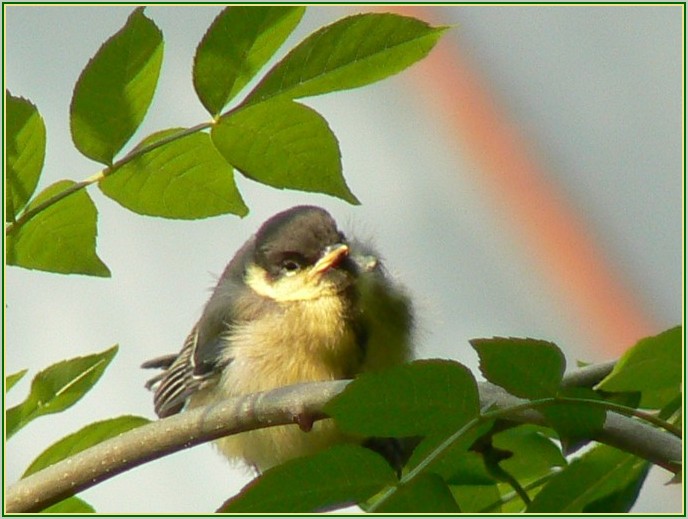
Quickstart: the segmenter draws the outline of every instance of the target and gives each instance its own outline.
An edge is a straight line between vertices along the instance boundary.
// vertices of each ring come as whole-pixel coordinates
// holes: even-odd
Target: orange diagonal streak
[[[551,177],[531,153],[523,137],[499,109],[489,90],[456,47],[446,41],[440,43],[427,57],[411,69],[411,77],[417,81],[424,100],[431,102],[437,116],[444,119],[457,135],[467,153],[480,169],[481,177],[503,214],[504,221],[522,236],[525,246],[533,252],[533,260],[546,278],[571,304],[571,310],[582,325],[592,333],[607,354],[617,355],[642,337],[657,331],[613,266],[609,264],[571,205],[554,186]],[[429,21],[438,12],[427,8],[397,6],[393,10]]]

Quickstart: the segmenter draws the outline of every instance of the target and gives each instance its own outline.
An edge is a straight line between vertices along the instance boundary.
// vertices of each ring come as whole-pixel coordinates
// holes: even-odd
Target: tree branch
[[[165,455],[228,435],[269,426],[294,423],[294,416],[305,412],[316,419],[324,418],[322,408],[326,402],[341,392],[349,381],[336,381],[319,383],[301,384],[229,399],[220,404],[190,410],[140,427],[103,442],[29,476],[10,487],[6,494],[6,512],[31,512],[40,510],[122,472]]]
[[[616,364],[617,361],[610,361],[602,363],[589,365],[578,369],[567,374],[563,377],[562,385],[566,387],[593,387],[604,379],[612,370]]]
[[[591,439],[610,445],[648,460],[675,474],[681,472],[682,448],[682,443],[681,439],[665,431],[656,429],[644,422],[638,421],[614,412],[607,412],[606,417],[602,430]],[[489,383],[479,383],[481,400],[498,408],[521,406],[529,401],[511,395],[502,388]],[[509,415],[509,419],[519,423],[528,423],[540,425],[547,425],[545,418],[540,412],[533,409],[524,409]]]
[[[295,416],[304,413],[318,420],[326,417],[322,411],[325,403],[345,389],[348,380],[296,385],[230,399],[220,404],[192,410],[148,424],[101,443],[19,481],[6,490],[6,511],[15,513],[38,511],[115,475],[153,459],[224,436],[258,428],[294,423]],[[645,458],[673,472],[679,472],[682,456],[682,443],[680,439],[641,422],[613,413],[608,413],[604,429],[595,439]],[[496,405],[501,408],[510,407],[526,402],[489,383],[479,383],[481,406]],[[610,365],[596,371],[589,367],[578,370],[565,377],[564,383],[570,385],[594,385],[611,369]],[[531,409],[514,413],[510,418],[516,422],[543,424],[544,420],[541,414]]]

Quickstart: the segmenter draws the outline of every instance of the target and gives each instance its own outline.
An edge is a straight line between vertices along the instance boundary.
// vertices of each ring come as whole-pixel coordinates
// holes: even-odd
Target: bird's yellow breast
[[[351,327],[347,308],[343,299],[334,294],[318,298],[295,301],[283,305],[283,311],[262,319],[233,326],[227,335],[228,347],[226,351],[231,360],[217,386],[194,397],[190,405],[196,406],[219,398],[237,396],[303,382],[331,380],[352,377],[359,369],[361,354]],[[316,423],[311,432],[302,432],[297,425],[281,426],[238,434],[217,441],[218,448],[228,457],[242,459],[262,471],[272,466],[297,456],[313,453],[344,439],[329,419]]]

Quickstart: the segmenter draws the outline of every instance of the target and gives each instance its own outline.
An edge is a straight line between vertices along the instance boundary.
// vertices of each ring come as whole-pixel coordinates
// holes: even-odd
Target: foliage
[[[72,406],[88,392],[99,379],[117,351],[117,345],[101,353],[67,360],[53,365],[40,372],[33,378],[29,395],[22,403],[7,410],[6,415],[6,434],[8,438],[37,417],[47,414],[60,412]]]
[[[37,269],[67,274],[72,273],[109,277],[110,271],[95,252],[97,209],[86,191],[80,190],[54,204],[46,205],[36,217],[29,219],[20,227],[6,235],[7,264]],[[61,180],[43,190],[26,206],[24,214],[28,214],[71,190],[76,184],[69,180]],[[46,242],[52,247],[45,247]]]
[[[302,7],[231,7],[221,11],[197,47],[192,78],[198,97],[213,119],[188,128],[165,129],[144,138],[126,154],[123,149],[141,124],[151,104],[161,68],[164,44],[163,34],[141,8],[135,9],[122,29],[105,42],[82,71],[74,89],[70,112],[71,135],[76,148],[85,156],[103,164],[106,168],[81,182],[61,181],[36,194],[45,151],[46,130],[37,108],[31,102],[6,92],[8,167],[6,228],[8,264],[62,273],[110,276],[109,270],[96,254],[97,210],[85,188],[97,183],[103,193],[129,210],[145,215],[182,219],[196,219],[230,213],[242,216],[249,212],[234,181],[235,171],[259,182],[282,189],[293,189],[325,193],[357,204],[344,179],[338,141],[322,116],[296,99],[364,86],[399,72],[428,54],[444,30],[414,19],[391,14],[363,14],[345,18],[314,32],[271,68],[243,100],[225,109],[257,74],[295,28],[306,9]]]
[[[572,397],[570,391],[561,385],[563,355],[554,344],[533,339],[497,338],[471,341],[480,357],[482,374],[491,382],[527,399],[519,408],[569,410],[562,415],[583,415],[582,419],[569,420],[563,434],[560,430],[561,415],[545,413],[546,426],[520,425],[502,431],[500,425],[515,409],[478,409],[476,380],[462,365],[449,361],[419,361],[376,375],[365,375],[357,379],[329,403],[326,410],[343,430],[361,435],[392,436],[424,436],[398,480],[381,484],[374,496],[364,505],[368,511],[395,513],[517,511],[552,513],[579,512],[612,513],[629,511],[649,470],[649,461],[605,445],[594,445],[582,455],[568,460],[562,446],[571,437],[591,439],[602,422],[591,423],[583,410],[617,409],[613,401],[616,391],[608,391],[610,381],[632,374],[638,381],[617,391],[650,394],[655,387],[642,388],[660,366],[650,363],[620,362],[614,372],[604,379],[593,393],[597,399]],[[298,475],[305,466],[314,471],[313,465],[322,463],[321,471],[343,462],[337,457],[351,455],[347,450],[331,449],[325,453],[301,459],[266,472],[264,476],[254,481],[220,510],[228,512],[273,512],[279,508],[264,496],[294,494],[303,491]],[[666,350],[661,370],[681,363],[681,327],[676,327],[655,337],[646,338],[630,349],[624,358],[635,358],[649,349]],[[348,503],[360,497],[355,487],[349,493],[335,495],[324,485],[314,483],[308,486],[310,509],[288,509],[284,511],[314,511]],[[558,375],[558,383],[542,385],[543,368]],[[680,396],[680,386],[672,384],[672,399]],[[513,366],[514,378],[504,377],[505,367]],[[642,419],[644,415],[626,406],[625,411]],[[353,477],[340,480],[342,486],[359,480]]]
[[[237,496],[225,503],[218,511],[232,513],[249,513],[275,511],[296,513],[317,511],[335,504],[362,501],[370,497],[381,488],[395,482],[394,472],[384,459],[377,454],[362,447],[351,445],[339,445],[314,456],[295,459],[275,468],[250,484]]]
[[[610,375],[599,385],[598,389],[613,392],[641,391],[640,407],[655,408],[662,408],[670,403],[675,398],[682,384],[682,372],[681,363],[677,361],[677,344],[681,343],[681,328],[677,327],[668,330],[653,338],[640,341],[635,348],[627,351],[621,358]]]
[[[256,77],[300,22],[306,8],[290,6],[231,6],[219,13],[196,48],[192,77],[195,92],[212,119],[189,128],[160,129],[125,151],[152,104],[163,60],[164,35],[140,7],[134,10],[120,31],[106,41],[87,64],[75,84],[70,111],[70,129],[76,149],[105,167],[81,182],[62,180],[38,191],[45,157],[46,129],[38,109],[30,101],[6,91],[6,255],[8,264],[56,273],[110,276],[109,268],[96,252],[98,211],[86,188],[95,184],[107,196],[134,213],[167,218],[197,219],[229,213],[242,216],[249,212],[234,181],[235,172],[269,186],[325,193],[357,204],[343,176],[338,141],[324,118],[299,99],[367,85],[402,71],[428,54],[446,28],[391,14],[363,14],[345,18],[312,33],[260,77]],[[266,473],[220,507],[225,512],[310,512],[355,502],[374,512],[613,512],[629,510],[647,473],[649,462],[603,445],[595,445],[573,461],[567,451],[597,434],[607,411],[621,412],[675,431],[681,393],[681,327],[637,343],[595,390],[562,387],[565,359],[555,344],[532,339],[494,338],[473,341],[484,377],[524,400],[519,408],[541,410],[546,424],[503,427],[513,409],[481,407],[474,375],[457,362],[438,360],[420,361],[378,374],[361,376],[326,408],[341,429],[355,436],[402,437],[415,447],[399,476],[378,453],[353,445],[340,445],[311,457],[293,460]],[[116,353],[116,346],[100,353],[58,362],[35,375],[25,401],[6,411],[7,439],[40,415],[67,411],[97,383]],[[148,421],[144,417],[124,416],[90,424],[51,445],[30,464],[23,478]],[[90,513],[92,506],[73,495],[42,511],[57,513]],[[6,393],[26,374],[25,370],[5,377]],[[632,400],[659,413],[659,419],[626,404]],[[256,85],[237,102],[250,83]]]
[[[137,427],[142,426],[150,421],[146,418],[135,416],[122,416],[89,424],[78,431],[63,438],[49,447],[32,462],[21,477],[26,477],[42,469],[58,462],[105,440]]]
[[[345,432],[378,437],[406,437],[430,434],[438,430],[457,429],[479,414],[478,392],[473,378],[468,369],[456,362],[439,360],[424,360],[415,362],[412,366],[402,366],[389,369],[379,374],[363,374],[347,391],[348,398],[336,398],[326,407],[326,412],[337,419],[339,428]],[[430,407],[426,405],[431,399],[435,404]],[[376,399],[370,399],[368,395],[376,395]],[[397,419],[404,416],[403,422]],[[459,400],[455,395],[462,395]]]
[[[64,411],[76,403],[94,387],[117,352],[118,347],[114,346],[100,353],[66,360],[52,365],[36,374],[32,381],[29,394],[22,403],[7,410],[5,416],[6,437],[7,439],[36,418],[45,414],[58,413]],[[124,416],[91,424],[76,432],[65,437],[46,449],[36,457],[23,474],[23,478],[111,437],[149,422],[144,417]],[[94,508],[78,497],[73,496],[43,510],[46,513],[94,513]],[[26,369],[5,378],[6,393],[26,374]]]

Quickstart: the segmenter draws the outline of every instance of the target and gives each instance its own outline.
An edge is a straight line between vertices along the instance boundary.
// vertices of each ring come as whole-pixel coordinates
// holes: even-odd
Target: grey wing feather
[[[156,376],[147,383],[147,387],[152,387],[156,385],[154,399],[155,412],[160,418],[178,413],[183,407],[189,395],[195,390],[194,386],[192,357],[197,344],[198,336],[197,327],[194,327],[185,342],[183,348],[162,374]],[[146,364],[154,363],[152,361]]]
[[[178,355],[174,355],[173,361],[168,362],[173,355],[166,356],[146,362],[142,367],[164,367],[165,371],[149,380],[146,385],[149,389],[155,387],[154,404],[156,414],[161,418],[175,414],[182,410],[189,396],[203,387],[217,374],[216,366],[204,366],[205,369],[201,372],[196,364],[195,359],[199,345],[198,340],[199,336],[197,324],[187,338],[182,349]]]
[[[151,359],[143,363],[141,367],[145,369],[168,369],[177,358],[179,354],[168,354]]]
[[[144,369],[160,369],[167,370],[174,362],[178,358],[178,354],[169,354],[151,359],[145,362],[140,366]],[[166,376],[166,370],[148,380],[145,384],[146,389],[151,390]]]

